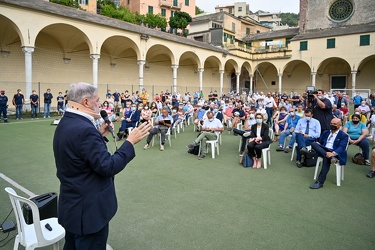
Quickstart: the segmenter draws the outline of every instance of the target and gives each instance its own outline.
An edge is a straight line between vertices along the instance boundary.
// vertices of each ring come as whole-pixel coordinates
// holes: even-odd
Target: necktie
[[[305,133],[306,134],[308,135],[309,133],[309,122],[311,121],[307,121],[307,123]]]

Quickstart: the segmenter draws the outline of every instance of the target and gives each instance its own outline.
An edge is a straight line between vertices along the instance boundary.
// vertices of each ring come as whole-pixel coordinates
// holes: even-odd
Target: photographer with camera
[[[330,123],[333,118],[332,109],[332,105],[331,101],[324,96],[324,91],[320,89],[316,91],[309,90],[307,91],[308,95],[308,106],[312,105],[311,106],[313,110],[313,117],[318,120],[321,126],[321,133],[326,130],[330,130]]]

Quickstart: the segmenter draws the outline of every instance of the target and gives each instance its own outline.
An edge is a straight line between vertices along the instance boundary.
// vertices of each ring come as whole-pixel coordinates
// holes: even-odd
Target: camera
[[[318,92],[314,86],[307,86],[306,89],[307,98],[309,103],[312,103],[314,100],[314,94],[318,94]]]

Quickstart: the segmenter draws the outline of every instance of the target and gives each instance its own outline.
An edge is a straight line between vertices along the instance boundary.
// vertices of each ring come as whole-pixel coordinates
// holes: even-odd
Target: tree
[[[287,12],[289,13],[280,13],[281,22],[282,24],[286,24],[290,26],[291,27],[297,27],[298,25],[299,18],[299,14],[291,13]]]
[[[188,13],[184,12],[175,12],[174,16],[170,17],[170,19],[169,24],[172,29],[182,29],[182,34],[185,34],[185,29],[192,20],[191,16]]]
[[[204,10],[199,8],[198,6],[195,6],[195,15],[201,14],[204,13]]]
[[[164,29],[166,28],[167,24],[166,18],[160,15],[161,14],[156,14],[156,15],[151,13],[147,13],[145,17],[145,24],[146,24],[151,28],[156,28],[156,27]]]
[[[48,1],[54,3],[67,6],[79,9],[83,10],[82,9],[78,3],[78,0],[50,0]]]

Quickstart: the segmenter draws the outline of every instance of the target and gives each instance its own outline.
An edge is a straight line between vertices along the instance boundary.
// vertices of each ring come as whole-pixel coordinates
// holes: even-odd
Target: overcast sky
[[[236,0],[238,1],[230,0],[196,0],[196,6],[202,9],[206,12],[211,12],[211,13],[215,12],[215,7],[218,5],[232,5],[236,2],[247,2],[249,5],[251,11],[254,12],[260,10],[272,12],[286,12],[299,13],[299,0]]]

